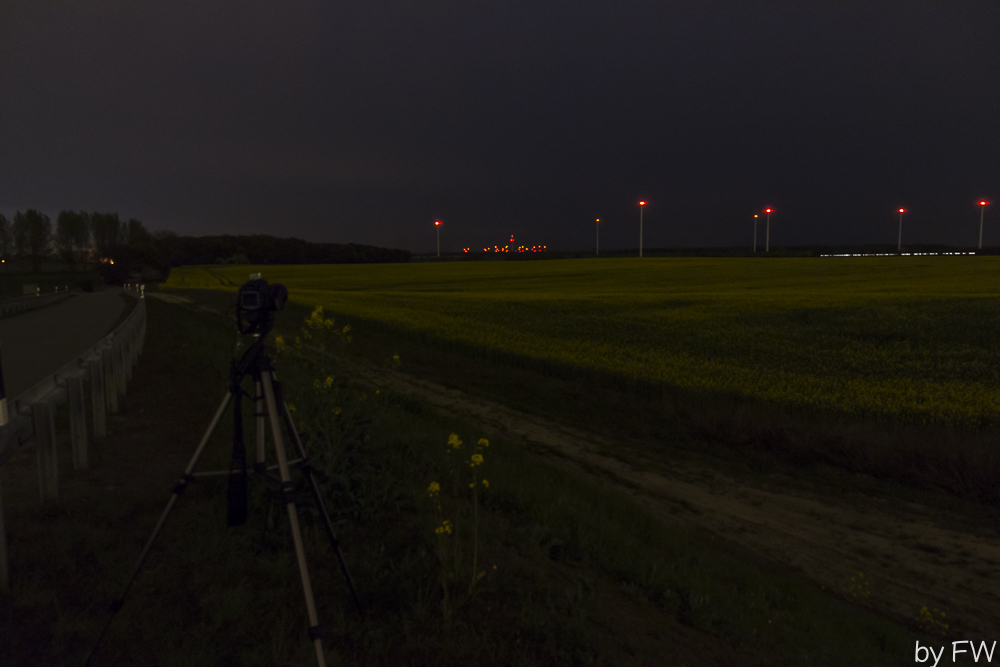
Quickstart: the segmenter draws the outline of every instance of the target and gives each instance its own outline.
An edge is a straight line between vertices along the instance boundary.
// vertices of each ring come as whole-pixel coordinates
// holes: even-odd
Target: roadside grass
[[[476,425],[443,419],[419,401],[358,387],[322,357],[297,362],[288,353],[277,357],[279,373],[317,470],[349,566],[367,608],[363,617],[352,608],[343,578],[300,484],[297,490],[310,569],[330,664],[497,664],[906,665],[915,641],[943,643],[820,590],[791,574],[754,567],[667,529],[636,503],[615,492],[593,486],[500,439],[491,439],[480,468],[490,487],[478,491],[478,559],[485,574],[444,625],[436,514],[427,487],[444,478],[448,437],[455,432],[469,445],[481,436]],[[40,509],[30,447],[2,468],[12,567],[12,595],[0,598],[0,664],[80,664],[108,615],[107,606],[116,596],[223,394],[234,336],[229,321],[150,299],[146,348],[119,414],[111,418],[109,439],[93,445],[90,470],[73,472],[63,442],[61,501]],[[225,528],[225,477],[199,479],[179,501],[98,653],[97,665],[248,665],[313,664],[312,648],[305,635],[306,617],[288,526],[275,485],[251,475],[251,513],[246,527]],[[449,515],[458,528],[459,573],[472,577],[469,517],[474,508],[466,493],[459,493]],[[231,428],[225,419],[197,471],[228,468]]]

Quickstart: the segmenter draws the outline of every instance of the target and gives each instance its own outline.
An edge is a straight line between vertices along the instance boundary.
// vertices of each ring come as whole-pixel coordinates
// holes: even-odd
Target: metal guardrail
[[[0,466],[30,440],[34,440],[37,456],[41,499],[43,503],[56,500],[58,496],[58,461],[56,445],[55,412],[59,407],[69,402],[70,420],[70,436],[74,469],[86,469],[88,443],[84,383],[89,382],[92,408],[93,438],[100,439],[107,435],[106,413],[117,414],[119,397],[124,397],[127,383],[132,378],[132,370],[143,347],[146,328],[146,312],[142,285],[126,286],[126,293],[139,300],[133,312],[111,333],[79,357],[8,403],[9,421],[0,427]],[[0,493],[0,590],[10,590],[6,540],[4,529],[2,498]]]
[[[55,292],[44,295],[41,294],[40,289],[38,294],[26,296],[8,300],[0,301],[0,318],[6,317],[28,311],[33,310],[60,300],[66,298],[70,295],[68,287],[61,291],[57,287]]]

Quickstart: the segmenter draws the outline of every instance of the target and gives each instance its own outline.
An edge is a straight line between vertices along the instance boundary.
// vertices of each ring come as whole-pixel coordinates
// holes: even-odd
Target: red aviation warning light
[[[645,206],[647,202],[645,201],[640,201],[637,203],[641,206]]]
[[[901,208],[899,210],[898,208],[898,213],[903,214],[901,213],[905,213],[905,209]]]

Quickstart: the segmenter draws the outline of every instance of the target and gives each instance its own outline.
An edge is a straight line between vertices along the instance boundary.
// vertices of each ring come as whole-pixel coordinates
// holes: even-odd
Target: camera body
[[[279,283],[269,284],[257,274],[239,288],[237,296],[237,325],[240,333],[265,335],[273,328],[275,312],[283,307],[288,297],[287,289]]]

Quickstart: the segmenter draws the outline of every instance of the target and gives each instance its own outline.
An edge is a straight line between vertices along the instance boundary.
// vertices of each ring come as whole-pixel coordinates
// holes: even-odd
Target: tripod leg
[[[191,474],[233,395],[228,392],[223,399],[217,411],[179,481],[175,484],[172,495],[132,569],[129,575],[121,596],[114,601],[111,606],[112,614],[100,634],[85,662],[85,666],[89,664],[115,616],[124,603],[125,598],[151,547],[181,493],[185,491],[188,483],[193,479]]]
[[[255,406],[256,428],[256,453],[255,470],[262,473],[265,469],[265,435],[266,431],[265,422],[266,409],[261,382],[255,380]]]
[[[319,667],[325,667],[325,659],[320,636],[320,631],[298,519],[288,465],[281,434],[279,418],[269,372],[261,373],[262,383],[278,462],[283,494],[290,522],[310,624],[309,635],[313,641]]]
[[[335,534],[332,524],[306,454],[305,448],[295,427],[287,404],[284,399],[282,386],[272,371],[272,377],[276,400],[284,422],[299,456],[302,461],[300,467],[308,480],[315,503],[319,509],[328,538],[338,557],[340,565],[354,601],[359,611],[363,613],[364,609],[347,566],[341,550],[339,541]]]

